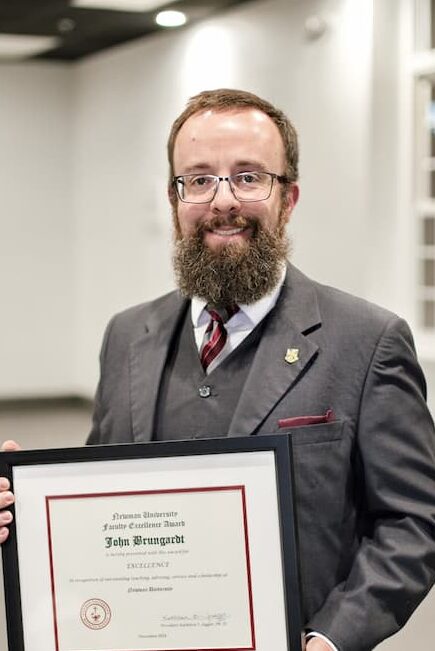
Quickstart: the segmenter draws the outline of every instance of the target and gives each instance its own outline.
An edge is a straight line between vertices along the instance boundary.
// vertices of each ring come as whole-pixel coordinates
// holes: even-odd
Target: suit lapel
[[[172,338],[188,306],[188,301],[182,299],[177,293],[173,293],[149,315],[145,328],[145,332],[142,337],[130,345],[130,390],[133,438],[137,442],[151,441],[152,436],[155,411],[157,404],[160,381]]]
[[[255,431],[286,392],[290,390],[317,353],[318,347],[306,337],[307,332],[320,325],[320,317],[315,289],[313,283],[296,269],[289,266],[285,282],[276,306],[270,314],[262,337],[229,429],[229,436],[250,435]],[[287,349],[293,349],[293,353],[285,360]]]

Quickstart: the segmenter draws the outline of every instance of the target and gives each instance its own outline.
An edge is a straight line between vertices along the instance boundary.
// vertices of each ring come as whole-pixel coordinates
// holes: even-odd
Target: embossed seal
[[[83,623],[88,628],[96,630],[104,628],[108,625],[111,619],[111,611],[109,605],[101,599],[94,598],[86,601],[82,606],[80,612],[80,616]]]

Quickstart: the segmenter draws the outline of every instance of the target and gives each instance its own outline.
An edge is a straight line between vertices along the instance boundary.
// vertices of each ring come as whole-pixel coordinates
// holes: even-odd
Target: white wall
[[[96,381],[95,354],[105,322],[114,310],[154,296],[172,287],[168,249],[170,214],[164,195],[166,171],[165,144],[169,126],[189,96],[201,89],[222,86],[242,87],[269,98],[291,115],[300,133],[302,148],[301,182],[302,198],[294,217],[295,262],[314,276],[360,294],[365,292],[365,220],[367,212],[367,165],[370,143],[370,105],[372,17],[371,2],[356,0],[271,0],[249,4],[177,33],[158,35],[85,61],[75,70],[75,91],[77,100],[75,164],[76,212],[78,243],[79,350],[76,383],[83,391],[90,392]],[[327,32],[318,40],[308,40],[304,28],[306,18],[318,12],[329,22]]]
[[[173,36],[161,36],[157,43],[157,51],[145,43],[119,49],[78,66],[75,72],[76,107],[75,126],[76,133],[74,159],[75,209],[77,234],[76,285],[78,300],[78,340],[76,377],[77,387],[91,396],[97,377],[96,359],[103,328],[113,312],[166,291],[172,284],[170,265],[170,217],[166,193],[167,167],[165,157],[165,140],[174,110],[175,95],[170,81],[177,67],[177,58],[171,44]]]
[[[73,259],[75,252],[73,237],[71,167],[71,85],[67,67],[37,63],[25,65],[0,65],[0,296],[1,318],[0,357],[0,396],[61,394],[70,390],[73,360],[71,356],[74,329],[73,316]]]

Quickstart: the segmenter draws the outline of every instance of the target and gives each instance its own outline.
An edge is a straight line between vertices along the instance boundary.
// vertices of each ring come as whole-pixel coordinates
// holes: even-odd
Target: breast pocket
[[[337,441],[341,440],[343,436],[344,425],[344,421],[339,420],[318,424],[314,424],[292,427],[279,430],[291,435],[293,447],[297,447],[303,445],[312,445]]]
[[[336,526],[341,524],[347,516],[347,509],[352,488],[352,447],[351,436],[346,435],[345,421],[335,421],[330,423],[293,428],[290,430],[293,448],[294,473],[298,512],[306,527]]]

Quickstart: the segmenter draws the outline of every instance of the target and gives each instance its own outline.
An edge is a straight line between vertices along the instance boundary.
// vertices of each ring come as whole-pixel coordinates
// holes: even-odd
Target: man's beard
[[[204,242],[204,233],[229,223],[217,217],[204,224],[199,224],[194,235],[182,236],[177,227],[173,264],[178,286],[183,295],[190,297],[197,296],[217,306],[228,306],[236,304],[251,304],[262,298],[272,291],[278,283],[290,249],[290,244],[285,232],[285,225],[282,217],[275,232],[269,231],[255,218],[237,216],[231,223],[231,227],[252,229],[250,237],[242,242],[230,242],[212,251]]]

